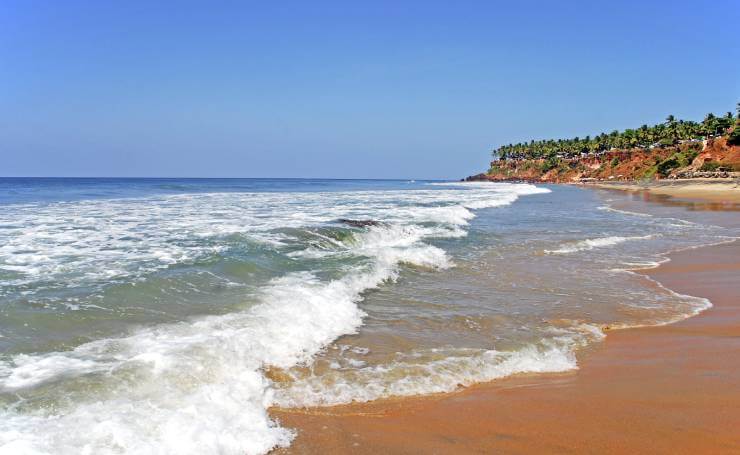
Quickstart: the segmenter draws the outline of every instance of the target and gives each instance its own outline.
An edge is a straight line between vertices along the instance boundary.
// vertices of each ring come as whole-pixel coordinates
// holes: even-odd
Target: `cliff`
[[[469,181],[482,180],[498,181],[521,180],[560,183],[600,180],[634,180],[701,177],[721,177],[740,176],[740,145],[728,145],[726,136],[699,141],[688,141],[672,146],[645,148],[618,149],[592,154],[584,154],[577,158],[513,159],[492,161],[488,172],[465,178]]]

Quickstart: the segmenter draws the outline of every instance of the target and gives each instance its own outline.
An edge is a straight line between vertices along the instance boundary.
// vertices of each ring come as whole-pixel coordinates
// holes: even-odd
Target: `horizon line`
[[[193,177],[171,176],[70,176],[0,176],[0,179],[27,179],[31,178],[48,179],[191,179],[195,180],[200,179],[237,180],[251,179],[254,180],[364,180],[387,181],[403,181],[407,180],[432,181],[457,180],[460,179],[444,178],[365,178],[367,177],[355,178],[321,177]]]

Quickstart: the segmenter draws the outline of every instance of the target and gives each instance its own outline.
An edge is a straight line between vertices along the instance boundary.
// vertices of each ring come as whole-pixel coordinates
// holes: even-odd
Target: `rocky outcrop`
[[[470,182],[475,181],[485,181],[489,180],[489,175],[484,173],[480,173],[475,175],[469,176],[463,179],[461,180]]]

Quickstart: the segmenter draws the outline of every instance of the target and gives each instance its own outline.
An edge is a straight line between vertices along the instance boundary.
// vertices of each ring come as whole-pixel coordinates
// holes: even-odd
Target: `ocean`
[[[739,234],[696,212],[681,217],[642,210],[644,202],[610,192],[562,185],[412,181],[285,179],[4,179],[0,179],[0,454],[213,453],[264,453],[276,446],[288,446],[296,434],[269,417],[268,408],[322,406],[443,392],[520,373],[557,372],[577,369],[576,352],[599,344],[609,329],[670,323],[698,313],[712,305],[707,299],[678,294],[634,270],[659,265],[670,251],[729,241]]]

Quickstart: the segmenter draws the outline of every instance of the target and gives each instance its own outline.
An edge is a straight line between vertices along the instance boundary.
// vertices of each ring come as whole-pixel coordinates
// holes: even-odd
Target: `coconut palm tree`
[[[738,116],[735,120],[730,112],[721,117],[717,117],[713,114],[708,114],[702,122],[679,120],[673,115],[667,116],[666,121],[652,126],[643,125],[636,129],[627,129],[621,132],[617,130],[607,133],[601,133],[595,136],[577,137],[570,139],[551,139],[535,140],[502,146],[492,151],[493,156],[503,159],[537,159],[550,158],[560,155],[567,158],[575,157],[584,152],[593,152],[602,151],[613,148],[644,147],[659,142],[665,146],[672,145],[679,140],[687,140],[711,134],[723,134],[727,131],[736,123],[740,126],[740,103],[737,104]]]

